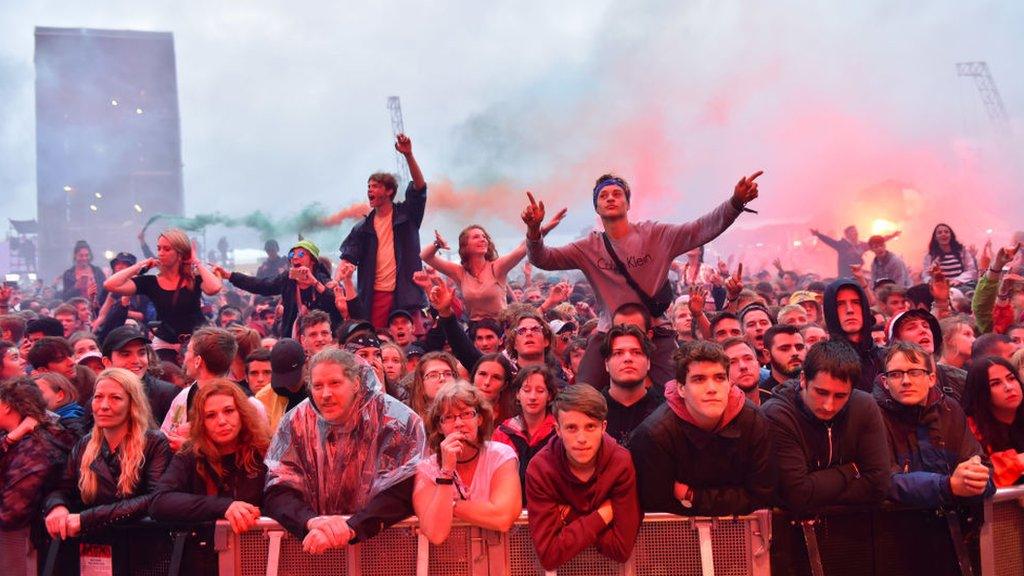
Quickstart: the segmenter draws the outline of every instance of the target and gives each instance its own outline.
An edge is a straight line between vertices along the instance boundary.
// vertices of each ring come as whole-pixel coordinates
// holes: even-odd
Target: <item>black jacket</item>
[[[120,465],[117,452],[110,453],[105,442],[91,467],[98,477],[98,490],[94,501],[87,505],[82,502],[78,484],[83,452],[91,438],[91,434],[84,436],[74,447],[57,489],[50,493],[44,507],[44,516],[57,506],[65,506],[72,512],[81,512],[81,530],[83,534],[105,528],[113,524],[135,520],[146,516],[157,483],[171,459],[171,452],[165,436],[161,431],[147,430],[142,473],[131,495],[124,497],[117,495],[117,483],[120,473]]]
[[[888,492],[890,481],[890,467],[887,442],[881,413],[873,397],[859,390],[853,390],[845,406],[828,422],[822,421],[813,414],[800,396],[799,381],[792,380],[776,388],[773,398],[762,405],[762,411],[770,423],[773,454],[778,468],[780,497],[782,506],[797,513],[810,512],[823,506],[877,504],[883,501]]]
[[[234,455],[221,460],[224,477],[219,479],[211,468],[206,469],[211,482],[209,486],[197,472],[197,459],[193,450],[183,450],[174,456],[155,489],[156,493],[150,505],[150,516],[157,521],[174,522],[203,522],[221,519],[233,501],[244,501],[257,506],[262,504],[267,467],[260,461],[258,473],[249,474],[235,466]],[[210,494],[210,490],[216,490],[216,494]]]
[[[860,285],[853,279],[841,278],[828,285],[824,294],[823,303],[823,311],[827,330],[831,339],[844,341],[851,345],[858,354],[861,360],[861,377],[856,387],[864,392],[871,393],[874,387],[874,382],[877,375],[884,371],[883,351],[874,344],[871,334],[871,330],[873,323],[873,315],[870,310],[867,297]],[[860,332],[860,341],[856,344],[849,340],[840,323],[836,301],[838,292],[841,288],[852,288],[860,295],[862,314],[862,326]]]
[[[743,514],[772,505],[775,486],[775,473],[770,461],[770,440],[767,419],[747,400],[738,415],[722,429],[716,432],[707,432],[680,418],[667,403],[656,409],[633,433],[630,440],[630,449],[637,472],[640,503],[644,511],[665,512],[682,515],[714,516]],[[673,486],[677,481],[688,485],[694,492],[692,508],[686,508],[674,497]]]
[[[159,426],[163,421],[170,408],[171,404],[181,389],[169,382],[157,378],[147,373],[142,378],[145,393],[150,403],[152,414],[156,425]]]
[[[283,312],[280,321],[282,337],[292,336],[292,328],[299,314],[297,282],[289,277],[289,269],[285,271],[271,278],[263,279],[236,272],[231,273],[229,280],[235,287],[251,293],[266,296],[280,296]],[[302,302],[310,309],[319,309],[328,313],[331,319],[332,332],[340,323],[342,318],[334,303],[334,292],[327,288],[320,294],[313,285],[301,291]],[[330,274],[318,260],[314,265],[312,272],[315,278],[325,285],[330,281]],[[350,308],[350,316],[354,318],[362,317],[361,311]],[[350,301],[350,307],[355,305],[355,301]]]

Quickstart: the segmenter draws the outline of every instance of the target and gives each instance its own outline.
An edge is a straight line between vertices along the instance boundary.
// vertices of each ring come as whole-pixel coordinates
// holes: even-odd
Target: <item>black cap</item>
[[[152,341],[136,328],[131,326],[123,325],[112,330],[103,341],[102,350],[103,356],[110,358],[113,351],[119,350],[129,343],[135,341],[141,341],[148,344]]]
[[[404,351],[407,358],[416,357],[420,357],[427,353],[423,345],[418,342],[412,342],[405,347]]]
[[[408,310],[399,309],[391,312],[386,320],[389,325],[395,318],[400,317],[404,317],[410,320],[410,322],[413,321],[413,316]]]
[[[303,368],[305,361],[305,353],[299,342],[290,338],[285,338],[278,341],[271,350],[270,359],[272,372],[271,379],[271,385],[276,389],[297,390],[301,381]]]
[[[381,348],[381,342],[377,336],[372,334],[360,334],[346,343],[344,348],[348,351],[353,353],[364,348]]]
[[[110,260],[110,266],[112,270],[116,263],[121,262],[126,264],[129,266],[134,265],[137,261],[136,256],[130,253],[126,252],[119,252],[114,258]]]
[[[341,324],[338,329],[338,338],[340,345],[344,346],[354,334],[365,331],[376,334],[375,328],[370,322],[363,320],[349,320]]]

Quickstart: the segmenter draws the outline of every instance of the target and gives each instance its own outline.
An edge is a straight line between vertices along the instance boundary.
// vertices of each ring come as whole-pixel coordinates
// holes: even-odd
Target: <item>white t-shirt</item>
[[[512,460],[517,462],[515,469],[518,470],[518,458],[514,449],[506,444],[490,441],[486,441],[481,449],[471,485],[467,486],[462,482],[456,472],[455,479],[456,490],[453,491],[453,498],[477,501],[489,501],[491,483],[494,475],[499,467],[507,461]],[[440,475],[440,468],[436,455],[432,454],[418,463],[417,473],[433,484]]]

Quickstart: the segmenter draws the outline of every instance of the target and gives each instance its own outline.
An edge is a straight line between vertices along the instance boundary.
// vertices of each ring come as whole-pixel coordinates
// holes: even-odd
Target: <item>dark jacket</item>
[[[255,294],[266,296],[280,296],[283,309],[281,319],[282,335],[288,337],[292,336],[292,328],[299,314],[297,282],[289,277],[289,270],[283,272],[270,278],[259,278],[233,271],[229,278],[230,283],[240,289]],[[320,294],[313,285],[301,291],[302,302],[309,310],[318,309],[327,312],[331,318],[332,331],[342,320],[341,315],[335,306],[333,290],[326,289]],[[312,272],[315,278],[323,284],[330,282],[330,275],[326,268],[317,260],[314,264]]]
[[[657,409],[633,432],[630,448],[637,471],[640,502],[644,511],[665,512],[681,515],[716,516],[742,514],[770,506],[774,498],[775,472],[770,460],[770,437],[767,420],[737,388],[732,389],[723,422],[717,430],[709,432],[680,417],[673,408],[671,395],[678,397],[675,380],[665,385],[667,402]],[[685,484],[693,490],[692,508],[686,508],[675,498],[673,490],[675,481]]]
[[[426,204],[427,188],[416,190],[411,181],[406,190],[404,202],[398,202],[393,205],[392,223],[397,271],[396,287],[392,309],[414,310],[427,306],[425,293],[411,281],[413,273],[421,270],[419,230],[423,219]],[[375,209],[365,219],[354,226],[340,247],[340,258],[358,266],[357,290],[361,310],[368,315],[372,309],[378,243],[374,225]]]
[[[873,323],[873,316],[870,310],[867,297],[860,285],[855,280],[847,279],[839,279],[828,285],[824,294],[823,306],[826,328],[832,340],[839,340],[849,343],[858,354],[861,360],[861,377],[856,387],[860,390],[871,393],[874,388],[874,382],[877,375],[884,371],[882,356],[882,350],[875,345],[872,339],[871,330]],[[862,310],[862,326],[860,332],[860,342],[856,344],[849,340],[840,323],[837,307],[837,294],[840,289],[849,287],[855,290],[860,297]]]
[[[12,531],[23,529],[40,516],[44,496],[56,486],[66,463],[68,453],[75,439],[55,425],[39,424],[35,429],[7,448],[0,456],[0,531]]]
[[[78,402],[71,402],[52,411],[59,416],[59,423],[67,432],[73,436],[74,440],[67,448],[66,452],[69,452],[74,443],[91,430],[93,422],[91,417]]]
[[[72,512],[81,512],[81,530],[83,534],[105,528],[113,524],[135,520],[146,516],[153,496],[153,491],[171,459],[171,452],[165,436],[158,430],[151,429],[146,432],[143,469],[131,496],[117,496],[117,484],[120,473],[120,464],[117,452],[110,453],[105,441],[91,467],[98,479],[98,490],[94,500],[87,505],[82,502],[78,482],[84,450],[91,438],[91,434],[84,436],[74,447],[57,488],[48,495],[44,508],[44,516],[57,506],[65,506]]]
[[[983,496],[974,498],[960,498],[952,495],[949,478],[960,463],[974,456],[979,456],[983,464],[991,469],[991,462],[968,427],[965,415],[957,403],[933,387],[924,406],[905,406],[894,400],[884,386],[877,386],[873,395],[881,408],[886,427],[890,450],[890,463],[893,473],[889,497],[897,502],[913,506],[932,508],[947,507],[962,502],[980,502],[982,497],[991,495],[996,490],[991,478]]]
[[[783,506],[794,512],[811,512],[823,506],[877,504],[883,501],[888,493],[890,481],[889,451],[880,409],[870,394],[854,389],[845,406],[828,422],[822,421],[811,412],[801,397],[797,379],[777,387],[773,397],[761,407],[770,424],[773,455],[778,468],[780,497]]]
[[[211,468],[207,467],[208,483],[197,473],[197,460],[194,450],[183,450],[174,456],[155,489],[156,493],[150,505],[149,512],[154,520],[168,522],[202,522],[222,519],[229,506],[235,501],[243,501],[258,506],[262,504],[267,467],[260,461],[257,473],[249,474],[235,466],[234,454],[221,460],[224,476],[219,478]]]
[[[154,420],[157,426],[162,423],[166,416],[175,397],[179,394],[181,389],[169,382],[159,379],[152,375],[147,373],[142,378],[145,393],[149,401]]]
[[[557,435],[539,451],[528,466],[526,488],[530,533],[541,564],[546,570],[555,570],[592,545],[599,552],[617,562],[625,562],[631,555],[642,518],[637,502],[636,474],[628,452],[605,433],[597,455],[597,468],[589,480],[582,481],[574,475],[569,466],[564,445]],[[613,521],[606,525],[597,510],[607,499],[612,503]]]
[[[76,285],[76,281],[75,266],[70,267],[62,273],[62,285],[61,300],[67,300],[76,297],[80,297],[89,298],[88,294],[82,292]],[[98,267],[90,264],[91,269],[97,290],[97,297],[101,290],[106,277],[102,270]]]
[[[549,412],[531,438],[528,436],[522,416],[516,416],[505,420],[497,426],[491,440],[504,443],[510,446],[516,451],[519,462],[519,474],[522,487],[526,485],[526,473],[530,460],[557,434],[555,429],[556,423],[554,417]],[[523,502],[526,503],[526,491],[523,489]]]

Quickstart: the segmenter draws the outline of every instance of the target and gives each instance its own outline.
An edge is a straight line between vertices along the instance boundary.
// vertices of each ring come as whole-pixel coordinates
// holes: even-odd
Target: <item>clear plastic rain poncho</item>
[[[347,422],[332,423],[323,418],[310,397],[284,415],[272,440],[265,459],[268,469],[266,489],[280,484],[298,491],[309,505],[320,515],[352,514],[363,508],[374,496],[415,474],[416,467],[426,448],[426,434],[421,418],[401,402],[383,393],[373,370],[361,362],[357,367],[360,377],[352,414]]]

